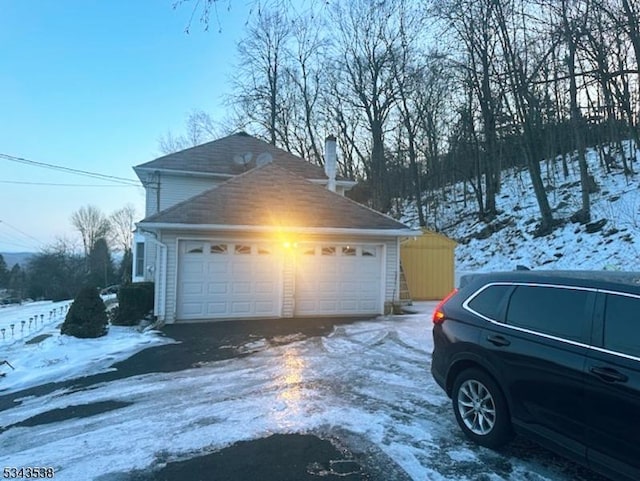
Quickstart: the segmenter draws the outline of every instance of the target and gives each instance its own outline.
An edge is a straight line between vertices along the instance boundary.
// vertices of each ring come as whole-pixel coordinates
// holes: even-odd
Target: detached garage
[[[324,188],[272,163],[268,163],[229,180],[212,189],[149,217],[138,223],[138,231],[156,246],[156,315],[164,322],[253,318],[378,315],[389,311],[399,296],[400,239],[421,234],[394,220]]]
[[[455,252],[456,242],[441,234],[424,229],[421,236],[404,240],[401,245],[401,258],[403,269],[410,295],[413,300],[438,300],[443,298],[453,290],[454,285]]]

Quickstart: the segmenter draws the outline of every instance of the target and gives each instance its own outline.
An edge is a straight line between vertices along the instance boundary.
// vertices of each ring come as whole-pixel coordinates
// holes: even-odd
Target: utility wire
[[[7,221],[0,220],[0,224],[5,225],[26,237],[38,243],[39,246],[43,246],[45,244],[42,242],[38,239],[28,234],[14,226],[6,222]]]
[[[127,187],[140,187],[140,185],[136,185],[122,184],[118,185],[106,184],[76,184],[58,183],[36,182],[19,181],[9,180],[0,180],[0,183],[8,184],[29,185],[53,186],[72,187],[108,187],[112,188]]]
[[[127,185],[132,185],[139,186],[140,184],[137,180],[131,179],[92,172],[83,170],[77,169],[41,162],[31,160],[6,154],[0,153],[0,158],[10,161],[38,167],[47,168],[64,172],[91,177]]]

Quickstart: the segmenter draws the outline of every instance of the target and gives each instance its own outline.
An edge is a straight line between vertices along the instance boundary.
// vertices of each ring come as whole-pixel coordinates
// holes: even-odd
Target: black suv
[[[615,479],[640,480],[640,273],[569,271],[518,271],[473,275],[462,278],[460,289],[441,302],[434,313],[432,375],[452,400],[456,420],[465,434],[480,445],[495,448],[507,443],[514,433],[522,434],[555,451],[582,462],[593,469]]]

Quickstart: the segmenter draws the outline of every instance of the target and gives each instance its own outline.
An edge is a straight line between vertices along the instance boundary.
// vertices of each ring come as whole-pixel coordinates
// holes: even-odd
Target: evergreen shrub
[[[118,307],[117,314],[112,321],[113,324],[127,326],[135,325],[153,311],[154,305],[154,282],[140,282],[121,286],[117,294],[118,302]]]
[[[60,333],[80,338],[95,338],[103,336],[107,333],[107,320],[106,307],[95,288],[91,287],[83,287],[77,294],[64,320]]]

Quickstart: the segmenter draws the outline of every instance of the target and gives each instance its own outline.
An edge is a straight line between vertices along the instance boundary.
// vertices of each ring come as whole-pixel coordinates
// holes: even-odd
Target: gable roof
[[[216,174],[227,176],[241,174],[257,166],[256,160],[263,154],[266,159],[287,169],[296,174],[308,179],[328,179],[322,167],[312,164],[297,156],[243,132],[239,132],[226,137],[170,154],[136,166],[133,170],[171,170],[183,172],[190,172]]]
[[[148,227],[179,227],[213,228],[223,226],[274,228],[311,230],[340,229],[354,229],[395,232],[402,231],[404,235],[412,235],[409,227],[389,217],[313,183],[274,163],[270,163],[233,178],[214,188],[156,214],[151,215],[139,223]]]

